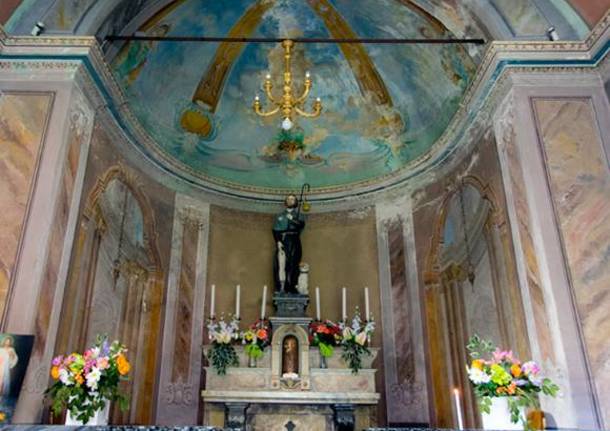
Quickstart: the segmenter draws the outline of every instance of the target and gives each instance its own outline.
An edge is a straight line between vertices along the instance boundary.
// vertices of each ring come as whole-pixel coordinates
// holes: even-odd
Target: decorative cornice
[[[542,73],[587,70],[597,67],[610,50],[610,14],[606,14],[584,42],[515,41],[509,42],[492,42],[484,55],[474,79],[465,94],[459,108],[444,133],[428,152],[394,172],[385,176],[341,186],[313,189],[310,199],[319,208],[332,207],[341,201],[349,206],[359,206],[363,201],[370,202],[372,196],[404,192],[404,186],[417,178],[417,183],[425,182],[431,174],[453,157],[480,125],[485,124],[510,87],[509,75],[518,72]],[[74,69],[76,65],[81,64],[76,73],[77,79],[87,89],[85,93],[100,107],[106,108],[127,139],[147,158],[163,171],[195,187],[236,202],[256,202],[260,205],[276,205],[278,198],[287,190],[249,187],[206,176],[175,160],[158,146],[139,122],[129,107],[125,95],[113,76],[95,37],[9,37],[0,26],[0,68]]]

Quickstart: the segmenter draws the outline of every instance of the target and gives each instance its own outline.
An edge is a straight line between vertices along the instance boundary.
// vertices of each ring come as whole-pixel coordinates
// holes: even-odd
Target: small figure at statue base
[[[302,262],[300,265],[300,273],[298,279],[297,290],[299,294],[304,295],[309,295],[308,287],[309,273],[309,264]]]

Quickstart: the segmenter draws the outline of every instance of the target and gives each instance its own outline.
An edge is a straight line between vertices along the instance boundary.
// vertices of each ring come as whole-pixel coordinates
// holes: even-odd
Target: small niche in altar
[[[300,381],[299,374],[299,346],[298,339],[293,335],[288,335],[283,339],[282,346],[282,371],[281,382],[283,387],[290,389],[292,389],[296,387]]]
[[[299,366],[299,361],[298,356],[299,352],[298,339],[293,335],[289,335],[284,338],[282,345],[282,378],[291,378],[293,379],[298,378]]]

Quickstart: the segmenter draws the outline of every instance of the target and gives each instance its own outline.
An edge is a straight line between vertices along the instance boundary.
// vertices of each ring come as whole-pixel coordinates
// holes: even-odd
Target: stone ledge
[[[237,402],[283,404],[339,404],[374,405],[378,403],[380,395],[376,393],[355,392],[345,393],[292,391],[227,391],[205,390],[200,393],[206,402],[216,402],[220,403]]]

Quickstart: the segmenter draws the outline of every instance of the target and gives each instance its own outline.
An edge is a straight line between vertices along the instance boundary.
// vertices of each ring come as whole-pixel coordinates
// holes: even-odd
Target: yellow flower
[[[2,412],[0,412],[0,422],[4,422],[6,419],[6,413]]]
[[[483,366],[484,362],[483,361],[479,359],[476,359],[472,361],[471,368],[480,369],[478,370],[483,370]]]
[[[129,373],[131,367],[130,364],[123,354],[119,354],[116,360],[117,362],[117,366],[118,370],[121,375],[125,375]]]
[[[53,379],[56,380],[59,378],[59,369],[57,366],[53,366],[50,373]]]
[[[503,369],[500,365],[494,364],[491,368],[492,373],[491,378],[492,382],[500,386],[506,385],[510,383],[512,379],[511,375]]]
[[[511,374],[516,378],[520,376],[522,372],[521,367],[517,364],[515,364],[511,366]]]

